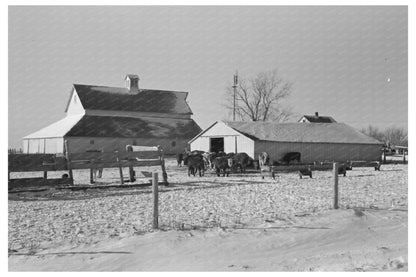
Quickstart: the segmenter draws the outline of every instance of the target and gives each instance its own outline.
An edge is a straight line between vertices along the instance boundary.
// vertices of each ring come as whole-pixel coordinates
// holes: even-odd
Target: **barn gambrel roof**
[[[296,142],[319,143],[340,143],[363,144],[373,144],[382,145],[383,143],[376,140],[343,123],[317,123],[313,124],[293,123],[253,122],[224,121],[224,124],[245,136],[253,140],[258,140],[282,142]],[[190,143],[199,137],[214,126],[220,121],[218,121],[203,131],[191,140]]]
[[[74,84],[72,93],[76,92],[84,109],[95,110],[106,110],[117,111],[140,112],[162,113],[183,114],[193,114],[186,100],[188,92],[160,90],[146,89],[140,89],[138,93],[132,93],[126,88]],[[68,110],[69,102],[68,103],[65,112]]]

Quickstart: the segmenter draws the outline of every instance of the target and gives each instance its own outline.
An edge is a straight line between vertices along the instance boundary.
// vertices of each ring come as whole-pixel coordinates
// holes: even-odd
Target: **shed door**
[[[217,153],[221,151],[224,152],[224,138],[222,137],[218,138],[210,138],[210,152],[215,152]]]

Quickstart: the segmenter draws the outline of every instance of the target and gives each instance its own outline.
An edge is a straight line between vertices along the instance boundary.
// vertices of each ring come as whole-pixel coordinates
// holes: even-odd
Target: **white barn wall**
[[[50,154],[63,153],[64,151],[64,142],[63,138],[32,138],[30,139],[23,139],[23,152],[25,153],[32,154],[43,153]]]
[[[136,145],[145,146],[155,146],[160,145],[163,149],[165,154],[170,155],[183,152],[184,148],[188,146],[187,141],[182,139],[168,139],[146,138],[122,138],[100,137],[68,137],[64,138],[68,141],[68,147],[70,152],[75,153],[84,152],[90,150],[103,150],[104,152],[121,151],[126,151],[126,145],[132,145],[135,139]],[[172,146],[173,141],[175,141],[176,146]],[[91,140],[93,140],[95,144],[90,144]]]
[[[70,100],[70,101],[67,112],[67,116],[79,114],[84,114],[85,112],[80,100],[78,94],[74,91]]]
[[[209,152],[210,145],[209,138],[207,137],[199,137],[196,139],[191,143],[190,144],[190,150],[192,151],[197,150],[206,151],[204,152]]]
[[[239,153],[244,152],[248,154],[251,158],[255,159],[254,151],[255,149],[255,141],[243,135],[241,135],[237,137],[237,152]]]
[[[190,143],[191,151],[195,150],[210,151],[210,138],[217,138],[224,137],[224,152],[228,153],[232,152],[234,153],[236,149],[235,144],[237,137],[237,152],[243,152],[247,153],[250,157],[254,158],[254,141],[231,128],[225,124],[223,122],[219,121],[207,131]]]

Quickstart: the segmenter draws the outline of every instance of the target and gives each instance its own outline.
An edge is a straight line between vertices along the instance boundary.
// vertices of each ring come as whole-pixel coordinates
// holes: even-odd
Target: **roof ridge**
[[[140,91],[138,92],[145,91],[152,91],[169,92],[187,93],[189,93],[190,92],[184,91],[172,90],[160,89],[156,89],[142,88],[138,90]],[[107,86],[99,85],[94,85],[82,84],[78,84],[74,83],[73,86],[83,86],[94,87],[109,88],[120,89],[124,89],[128,91],[128,89],[124,87]]]

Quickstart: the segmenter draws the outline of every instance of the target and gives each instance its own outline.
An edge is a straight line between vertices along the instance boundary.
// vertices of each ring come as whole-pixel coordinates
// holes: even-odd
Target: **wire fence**
[[[8,150],[8,154],[23,154],[23,149],[21,148],[18,149],[14,148],[9,148]]]

